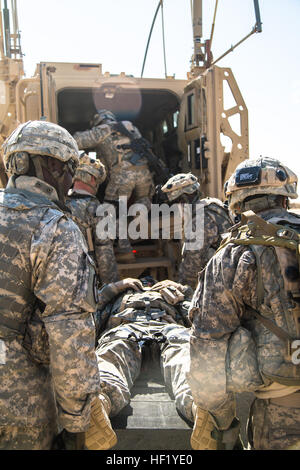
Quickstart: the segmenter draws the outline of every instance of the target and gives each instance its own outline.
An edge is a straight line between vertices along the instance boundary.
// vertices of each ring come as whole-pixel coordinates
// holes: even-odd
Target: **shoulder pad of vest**
[[[16,188],[11,189],[6,189],[0,193],[0,205],[13,209],[18,210],[29,210],[35,207],[47,207],[55,209],[61,212],[62,211],[54,201],[52,201],[41,195],[35,194],[25,190],[20,190]]]
[[[229,243],[244,245],[259,245],[288,248],[297,252],[297,257],[300,252],[300,234],[292,228],[277,224],[272,223],[255,214],[253,211],[247,211],[241,215],[241,222],[230,229],[230,234],[221,244],[218,251]]]
[[[216,198],[214,198],[209,197],[201,199],[196,203],[201,205],[204,207],[208,207],[211,205],[216,205],[220,208],[225,210],[226,212],[226,208],[224,206],[223,202]]]
[[[224,207],[224,206],[223,202],[218,199],[214,197],[206,197],[202,199],[199,199],[199,203],[200,202],[205,206],[210,206],[212,204],[216,204],[217,206]]]

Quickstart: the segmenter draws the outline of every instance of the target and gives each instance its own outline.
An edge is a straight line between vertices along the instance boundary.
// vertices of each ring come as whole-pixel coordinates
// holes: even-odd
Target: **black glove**
[[[54,439],[52,447],[52,450],[84,450],[85,448],[85,434],[84,432],[78,433],[72,433],[64,429],[54,438]]]

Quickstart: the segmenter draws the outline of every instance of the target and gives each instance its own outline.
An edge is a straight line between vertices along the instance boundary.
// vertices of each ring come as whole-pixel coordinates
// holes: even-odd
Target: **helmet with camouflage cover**
[[[56,124],[45,121],[29,121],[19,125],[4,142],[2,147],[3,151],[3,158],[6,169],[9,174],[23,175],[28,172],[30,161],[30,157],[36,163],[41,155],[57,159],[64,163],[68,164],[72,174],[74,173],[79,161],[79,150],[76,142],[66,129]],[[41,178],[41,169],[35,165],[37,172],[37,176]]]
[[[191,173],[181,173],[173,176],[169,179],[161,189],[162,192],[165,193],[169,201],[175,200],[179,198],[185,194],[192,194],[196,192],[198,193],[200,189],[200,185],[196,176]]]
[[[97,190],[99,186],[106,178],[106,170],[104,165],[97,159],[93,159],[88,156],[84,151],[80,156],[79,163],[74,177],[74,181],[79,180],[91,186]],[[95,184],[91,185],[91,176],[95,177]]]
[[[90,122],[90,126],[93,127],[100,125],[102,123],[109,121],[115,122],[116,120],[116,116],[111,111],[104,109],[100,109],[93,117]]]
[[[267,196],[283,196],[294,199],[298,198],[297,191],[297,185],[298,177],[288,167],[282,164],[279,160],[267,157],[261,157],[257,159],[248,159],[239,164],[225,185],[225,197],[228,198],[230,211],[238,213],[244,210],[243,205],[244,201],[248,198],[266,195]]]

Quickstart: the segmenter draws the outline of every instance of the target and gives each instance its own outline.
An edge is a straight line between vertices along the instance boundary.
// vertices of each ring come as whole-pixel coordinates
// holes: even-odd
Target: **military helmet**
[[[116,116],[111,111],[104,109],[100,109],[93,117],[90,122],[90,126],[93,127],[99,125],[105,121],[111,121],[115,122],[116,120]]]
[[[59,160],[68,164],[73,174],[79,162],[79,150],[76,142],[66,129],[52,122],[38,121],[29,121],[18,126],[4,142],[2,147],[3,151],[3,159],[7,171],[12,174],[26,174],[29,166],[29,156],[48,156]]]
[[[165,184],[161,189],[166,195],[169,201],[172,201],[177,199],[184,194],[192,194],[200,189],[200,185],[196,176],[191,173],[181,173],[171,177]]]
[[[225,196],[229,202],[229,209],[234,212],[239,210],[239,206],[250,196],[267,195],[279,195],[294,199],[298,198],[297,191],[297,185],[298,177],[289,168],[282,164],[279,160],[267,157],[261,157],[257,159],[248,159],[239,164],[234,172],[226,183],[224,188]]]
[[[91,176],[95,177],[97,188],[106,178],[106,170],[104,165],[97,159],[93,159],[88,156],[84,151],[80,156],[79,164],[75,173],[74,180],[78,180],[82,181],[87,184],[90,184]]]

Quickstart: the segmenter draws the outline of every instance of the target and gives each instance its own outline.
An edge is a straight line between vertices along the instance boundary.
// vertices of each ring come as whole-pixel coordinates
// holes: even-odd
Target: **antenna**
[[[194,0],[192,4],[193,31],[194,50],[194,54],[192,60],[195,66],[198,67],[200,63],[204,61],[204,53],[202,47],[205,45],[201,42],[202,38],[202,0]]]
[[[11,57],[10,44],[10,23],[9,10],[7,7],[7,0],[4,0],[3,18],[4,26],[4,37],[5,49],[5,53],[6,57]]]
[[[216,0],[214,13],[212,25],[210,38],[209,42],[210,50],[211,50],[212,41],[214,32],[215,23],[216,15],[218,4],[218,0]]]
[[[164,62],[165,74],[165,78],[167,78],[167,70],[166,59],[165,42],[165,38],[164,21],[163,4],[163,0],[161,2],[161,8],[162,26],[162,30],[163,48]]]
[[[262,26],[259,7],[259,0],[254,0],[254,6],[256,21],[255,25],[249,34],[247,35],[223,54],[217,59],[213,61],[211,49],[214,31],[217,8],[218,8],[218,0],[216,0],[210,38],[209,40],[202,41],[202,0],[191,0],[191,4],[193,27],[194,51],[191,61],[192,64],[191,69],[191,75],[195,77],[202,73],[212,65],[214,65],[253,34],[257,32],[262,32]]]
[[[0,3],[0,32],[1,36],[0,41],[0,52],[2,60],[5,57],[16,59],[20,59],[23,55],[21,51],[20,38],[20,34],[18,24],[17,4],[17,0],[11,0],[11,14],[9,9],[7,0],[4,0],[4,8],[2,9],[1,0]],[[12,18],[13,32],[11,32],[11,27],[10,22]]]
[[[4,37],[3,26],[2,9],[1,0],[0,1],[0,48],[1,60],[4,59],[5,55],[4,46]]]
[[[212,39],[213,37],[215,20],[218,3],[218,0],[216,0],[214,15],[210,39],[203,42],[202,37],[202,0],[194,0],[191,3],[192,15],[193,33],[194,49],[194,53],[191,59],[192,66],[191,67],[191,72],[193,76],[197,76],[205,70],[210,67],[212,61],[211,46]]]
[[[213,65],[217,63],[217,62],[223,58],[229,53],[231,52],[238,46],[247,39],[253,34],[258,32],[262,32],[262,24],[260,16],[259,2],[258,0],[254,0],[254,8],[255,12],[256,22],[250,33],[248,34],[237,43],[234,45],[211,64]]]
[[[164,25],[163,4],[163,0],[159,0],[159,2],[153,19],[149,34],[145,53],[143,63],[141,74],[141,79],[143,76],[143,74],[147,55],[151,37],[153,29],[156,19],[158,12],[161,6],[162,18],[162,25],[163,45],[164,62],[165,72],[165,77],[167,77],[166,57],[165,48],[165,40]]]

